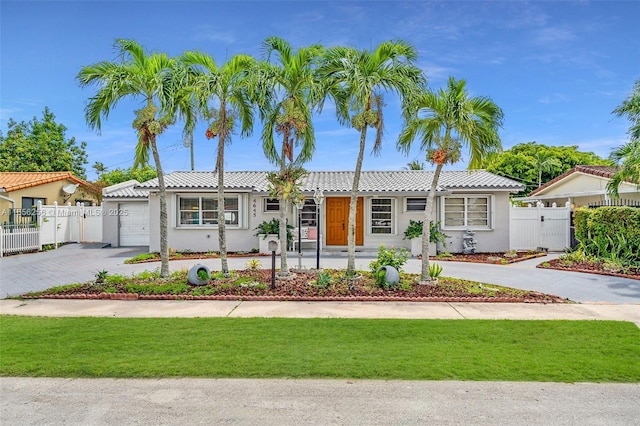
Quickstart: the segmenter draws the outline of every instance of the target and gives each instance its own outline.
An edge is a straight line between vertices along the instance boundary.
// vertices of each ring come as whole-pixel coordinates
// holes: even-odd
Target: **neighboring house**
[[[114,247],[123,246],[149,246],[149,191],[135,188],[140,184],[136,179],[117,184],[102,189],[103,238],[102,242],[110,244]]]
[[[20,220],[21,216],[35,218],[34,208],[40,200],[43,205],[52,205],[55,201],[59,205],[70,203],[74,205],[78,202],[83,202],[87,205],[97,204],[100,197],[100,189],[93,185],[74,176],[71,172],[0,172],[0,223],[14,223]]]
[[[558,206],[564,206],[568,201],[572,208],[587,206],[591,204],[607,204],[611,199],[607,191],[607,184],[616,171],[615,167],[605,166],[579,165],[557,177],[533,191],[526,197],[519,197],[514,199],[515,201],[530,202],[542,202],[546,207],[550,207],[554,203]],[[623,182],[619,188],[620,199],[614,202],[620,205],[640,203],[640,190],[636,184],[629,182]]]
[[[512,180],[481,170],[469,171],[443,171],[440,177],[433,220],[441,222],[442,230],[448,235],[446,251],[462,252],[462,236],[467,229],[476,231],[477,249],[484,252],[504,251],[509,249],[509,194],[521,191],[524,186]],[[410,248],[411,244],[402,238],[410,220],[423,220],[426,198],[433,175],[433,171],[363,171],[360,178],[356,231],[356,245],[358,250],[375,251],[381,245]],[[213,172],[172,172],[165,176],[168,214],[168,241],[171,249],[196,251],[218,251],[217,218],[217,175]],[[258,239],[254,229],[262,222],[278,217],[280,207],[277,200],[270,197],[265,171],[225,172],[225,217],[227,225],[227,250],[232,251],[248,251],[258,247]],[[301,187],[306,199],[301,214],[302,227],[313,229],[317,226],[316,206],[312,196],[316,188],[321,188],[325,197],[320,209],[320,232],[324,251],[342,251],[347,249],[347,226],[350,195],[354,172],[311,172],[302,180]],[[148,213],[149,251],[160,251],[158,180],[154,179],[129,188],[148,192]],[[134,200],[134,196],[122,189],[103,194],[103,207],[107,210],[115,208],[122,214]],[[117,229],[107,214],[105,218],[105,242],[113,243]],[[297,209],[289,206],[289,223],[297,226]],[[118,215],[120,224],[126,216]]]

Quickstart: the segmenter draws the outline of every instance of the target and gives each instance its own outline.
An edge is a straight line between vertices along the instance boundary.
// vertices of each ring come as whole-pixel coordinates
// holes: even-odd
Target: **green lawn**
[[[606,321],[414,320],[211,318],[182,319],[178,318],[67,318],[0,316],[0,376],[100,377],[263,377],[513,381],[598,382],[640,382],[640,330],[633,323]]]

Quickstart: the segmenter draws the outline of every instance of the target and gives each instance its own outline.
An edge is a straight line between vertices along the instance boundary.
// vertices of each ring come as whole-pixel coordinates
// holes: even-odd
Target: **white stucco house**
[[[583,207],[591,205],[606,205],[612,203],[618,205],[640,205],[640,190],[636,184],[631,182],[622,182],[619,188],[619,200],[612,200],[607,190],[607,185],[616,171],[615,167],[608,166],[578,165],[541,186],[533,191],[526,197],[517,197],[513,200],[532,203],[540,202],[549,207],[554,204],[561,206],[568,202],[572,208]]]
[[[117,184],[102,189],[103,243],[116,247],[123,246],[148,246],[150,233],[149,222],[149,191],[135,188],[140,184],[136,179]]]
[[[433,219],[441,222],[441,228],[448,235],[447,252],[462,252],[462,236],[467,229],[475,231],[478,252],[505,251],[509,249],[509,195],[521,191],[524,186],[516,181],[481,170],[467,171],[445,171],[440,176]],[[363,171],[360,178],[356,231],[356,250],[375,251],[381,245],[410,248],[410,241],[402,239],[410,220],[423,220],[426,199],[434,171]],[[201,252],[218,251],[217,218],[217,173],[208,171],[172,172],[165,176],[169,227],[168,232],[169,246],[174,249]],[[325,251],[341,251],[347,249],[347,226],[350,194],[354,173],[350,171],[321,171],[308,173],[301,185],[306,198],[301,214],[301,226],[310,233],[316,229],[319,218],[321,244]],[[279,217],[279,202],[268,195],[267,171],[233,171],[224,173],[228,251],[248,251],[259,248],[255,229],[260,223]],[[117,188],[108,187],[103,196],[103,208],[121,213],[133,209],[140,212],[147,201],[148,223],[146,229],[150,251],[158,251],[160,246],[158,180],[154,179],[138,184],[130,182]],[[127,230],[123,231],[123,223],[131,222],[131,218],[125,215],[105,216],[104,223],[105,242],[115,245],[129,245]],[[325,196],[317,217],[313,193],[319,187]],[[298,219],[296,207],[288,206],[288,221],[297,227]]]

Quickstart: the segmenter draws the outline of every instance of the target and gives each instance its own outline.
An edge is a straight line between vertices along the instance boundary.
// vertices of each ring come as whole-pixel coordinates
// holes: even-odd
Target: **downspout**
[[[0,258],[3,257],[3,253],[4,249],[3,244],[4,240],[3,231],[2,227],[0,227]],[[3,195],[0,195],[0,199],[7,201],[8,201],[13,204],[12,205],[12,209],[15,209],[16,201],[13,199]]]
[[[15,200],[6,196],[2,195],[0,195],[0,199],[2,199],[8,201],[12,203],[12,208],[15,208],[16,202]]]

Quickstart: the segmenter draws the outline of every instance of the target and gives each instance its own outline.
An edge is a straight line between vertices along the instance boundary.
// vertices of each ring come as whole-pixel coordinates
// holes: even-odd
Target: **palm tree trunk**
[[[281,196],[279,201],[280,205],[279,218],[279,229],[280,251],[281,251],[280,258],[280,267],[279,276],[288,276],[287,253],[287,229],[286,224],[287,201]],[[284,176],[286,168],[286,154],[285,148],[289,141],[289,130],[286,128],[284,136],[281,153],[281,159],[280,168],[281,176]]]
[[[356,223],[357,202],[359,183],[362,167],[366,140],[367,126],[365,125],[361,131],[360,142],[360,147],[358,155],[351,194],[349,211],[348,230],[348,260],[346,273],[349,278],[355,275]]]
[[[225,205],[224,194],[224,155],[225,131],[221,129],[218,141],[218,149],[216,163],[216,168],[218,175],[218,191],[217,195],[218,217],[218,231],[219,247],[221,263],[221,271],[225,276],[229,274],[229,271],[227,258],[226,235]],[[226,128],[223,124],[222,129]]]
[[[152,153],[156,167],[159,186],[160,212],[160,250],[161,266],[160,277],[169,277],[169,264],[168,241],[167,232],[168,228],[166,190],[163,171],[161,166],[160,159],[155,138],[155,136],[152,136],[149,141],[152,149]]]
[[[429,272],[429,254],[430,232],[430,224],[433,212],[433,209],[435,201],[435,195],[437,188],[439,178],[443,165],[439,163],[436,167],[427,198],[425,209],[425,215],[423,223],[422,244],[422,251],[421,274],[420,283],[428,283],[431,279]]]

